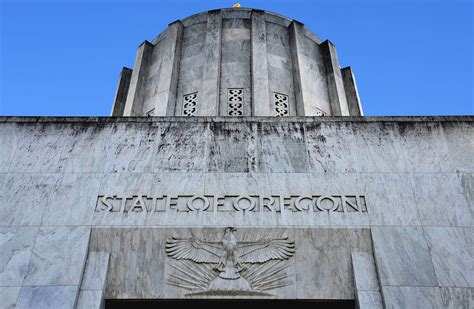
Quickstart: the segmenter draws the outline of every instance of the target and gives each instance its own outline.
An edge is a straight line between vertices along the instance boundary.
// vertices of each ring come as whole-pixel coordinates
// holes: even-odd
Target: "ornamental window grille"
[[[192,93],[190,94],[184,95],[183,100],[183,116],[189,116],[187,117],[194,116],[195,116],[195,114],[197,106],[197,93]]]
[[[276,116],[280,117],[285,116],[289,116],[289,97],[286,95],[278,93],[273,93],[273,97],[275,108]]]
[[[243,99],[244,89],[240,88],[236,88],[232,89],[228,89],[228,116],[242,116],[243,114]]]
[[[146,111],[146,116],[151,117],[155,115],[155,108],[152,109],[147,112]]]
[[[326,113],[323,111],[317,108],[315,110],[315,116],[319,116],[323,117],[321,116],[326,116]]]

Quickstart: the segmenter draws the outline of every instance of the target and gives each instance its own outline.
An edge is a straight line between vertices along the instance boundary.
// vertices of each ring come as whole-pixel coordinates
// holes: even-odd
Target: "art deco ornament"
[[[186,288],[190,290],[200,290],[200,294],[214,294],[223,295],[227,294],[240,295],[266,295],[258,292],[261,291],[288,285],[288,276],[285,271],[288,265],[278,265],[289,259],[295,254],[295,243],[286,237],[277,237],[260,238],[250,241],[239,241],[235,235],[236,229],[228,226],[224,231],[224,235],[221,241],[206,241],[194,237],[184,238],[172,237],[166,241],[166,252],[169,257],[179,261],[190,261],[195,262],[194,266],[184,263],[174,269],[180,274],[171,275],[176,279],[169,282],[173,285]],[[193,268],[192,273],[196,275],[189,276],[190,271],[186,271],[182,268]],[[211,264],[211,267],[198,267],[197,264]],[[264,264],[271,261],[275,262],[266,268]]]

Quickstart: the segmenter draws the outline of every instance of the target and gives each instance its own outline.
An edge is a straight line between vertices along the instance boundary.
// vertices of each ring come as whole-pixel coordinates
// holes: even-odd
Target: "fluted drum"
[[[324,116],[359,116],[363,114],[353,74],[350,67],[341,69],[334,45],[328,40],[323,42],[301,23],[274,13],[253,9],[233,8],[203,12],[174,22],[151,42],[146,41],[139,46],[133,70],[128,68],[123,68],[116,93],[112,115],[117,116]]]

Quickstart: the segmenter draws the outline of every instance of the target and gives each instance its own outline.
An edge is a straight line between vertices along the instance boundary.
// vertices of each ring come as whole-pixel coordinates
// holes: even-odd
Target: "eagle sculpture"
[[[231,226],[225,229],[223,238],[221,242],[215,241],[204,241],[194,237],[186,238],[182,238],[172,237],[166,241],[166,253],[171,257],[177,260],[190,260],[199,263],[207,263],[216,264],[214,269],[219,272],[219,277],[225,279],[236,279],[240,278],[240,272],[246,269],[245,264],[254,263],[262,264],[270,260],[286,260],[293,256],[295,252],[295,243],[287,238],[268,238],[250,242],[243,241],[239,243],[234,233],[237,230]]]

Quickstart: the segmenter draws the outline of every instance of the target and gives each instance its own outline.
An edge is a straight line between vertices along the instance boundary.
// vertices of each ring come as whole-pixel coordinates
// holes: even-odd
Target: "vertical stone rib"
[[[303,57],[302,52],[302,48],[300,40],[302,24],[296,21],[292,21],[289,26],[289,30],[291,43],[291,51],[293,68],[292,69],[293,73],[294,87],[296,104],[296,112],[297,116],[306,116],[310,106],[305,106],[310,103],[310,98],[306,97],[309,93],[304,89],[304,83],[303,79],[306,78],[302,69],[306,64]]]
[[[363,111],[358,91],[354,75],[350,66],[345,68],[341,69],[347,101],[350,115],[353,116],[364,116]]]
[[[152,52],[153,48],[153,44],[145,40],[139,47],[136,56],[134,68],[132,74],[128,93],[123,115],[126,116],[133,116],[142,115],[143,97],[143,89],[147,75],[148,60]]]
[[[127,96],[129,89],[132,73],[132,69],[124,67],[123,68],[120,75],[115,94],[114,101],[111,113],[111,116],[123,116],[124,114],[125,104]]]
[[[331,112],[332,116],[349,116],[349,110],[345,93],[344,86],[338,59],[335,47],[329,40],[327,40],[321,44],[321,47],[323,52],[327,75],[328,84],[330,101],[331,101]]]
[[[203,75],[201,89],[198,94],[197,116],[218,116],[219,107],[220,77],[221,46],[222,36],[222,18],[219,10],[216,11],[210,11],[207,22],[207,29],[206,40],[203,51],[205,57],[205,61],[203,69]]]
[[[167,30],[169,34],[166,39],[166,42],[162,42],[162,44],[166,44],[164,51],[166,57],[163,61],[159,81],[159,85],[157,103],[157,116],[173,116],[175,111],[178,82],[179,67],[180,61],[182,40],[184,28],[180,21],[177,21],[171,24]]]
[[[270,105],[271,107],[270,99],[268,73],[267,47],[266,44],[266,34],[265,13],[262,11],[253,10],[251,17],[252,24],[251,27],[251,61],[252,83],[252,116],[272,116]]]

